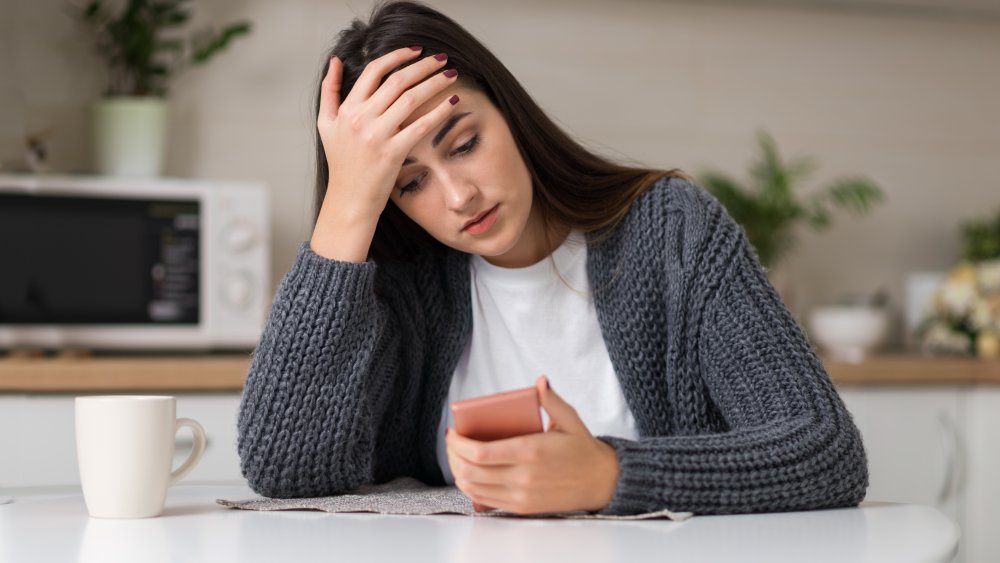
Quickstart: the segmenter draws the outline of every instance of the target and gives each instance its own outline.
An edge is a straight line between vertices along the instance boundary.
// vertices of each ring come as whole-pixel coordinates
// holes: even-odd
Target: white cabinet
[[[936,506],[960,524],[963,513],[960,472],[963,461],[961,442],[964,432],[964,392],[954,388],[894,387],[856,387],[839,389],[840,393],[862,434],[869,462],[870,484],[866,500],[915,503]]]
[[[838,390],[862,433],[869,462],[870,484],[866,500],[915,503],[935,506],[954,520],[962,530],[957,563],[992,563],[1000,559],[1000,534],[995,533],[1000,514],[1000,451],[997,447],[1000,430],[1000,387],[991,385],[967,386],[862,385],[858,386],[841,386]]]
[[[968,538],[965,562],[971,563],[1000,561],[1000,476],[1000,386],[981,386],[968,395],[966,406],[969,423],[967,431],[968,459],[967,470],[964,474],[966,495],[966,517],[963,532]]]
[[[0,398],[0,489],[8,487],[45,486],[79,483],[76,455],[74,423],[74,395],[42,394],[35,395],[3,394]],[[208,443],[205,454],[196,468],[186,477],[184,481],[229,481],[241,479],[236,448],[236,418],[240,395],[236,392],[226,393],[177,393],[177,416],[196,419],[205,429]],[[191,435],[187,429],[179,431],[174,467],[178,466],[190,453]]]

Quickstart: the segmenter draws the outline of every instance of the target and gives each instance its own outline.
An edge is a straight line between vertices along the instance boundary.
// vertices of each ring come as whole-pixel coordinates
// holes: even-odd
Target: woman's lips
[[[490,229],[495,222],[497,215],[499,204],[483,214],[478,220],[474,220],[467,224],[463,229],[463,231],[473,235],[478,235],[484,233]]]

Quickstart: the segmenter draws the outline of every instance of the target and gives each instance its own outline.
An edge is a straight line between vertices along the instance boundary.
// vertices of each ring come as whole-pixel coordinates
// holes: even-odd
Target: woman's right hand
[[[329,170],[329,182],[310,244],[316,253],[330,258],[360,262],[366,259],[378,218],[386,205],[404,160],[419,140],[443,122],[452,112],[454,104],[445,99],[426,114],[401,129],[400,125],[418,108],[457,80],[440,72],[446,63],[446,57],[428,56],[393,73],[380,85],[383,76],[418,55],[420,51],[408,47],[391,52],[368,63],[343,103],[339,100],[342,81],[342,63],[337,57],[332,58],[321,88],[317,127],[322,141]]]

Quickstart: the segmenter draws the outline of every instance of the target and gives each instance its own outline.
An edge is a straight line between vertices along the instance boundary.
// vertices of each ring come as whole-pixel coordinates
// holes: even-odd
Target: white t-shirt
[[[572,405],[593,435],[607,435],[633,439],[637,437],[634,418],[628,408],[600,331],[586,270],[586,243],[582,233],[574,230],[562,245],[548,258],[526,268],[505,268],[494,266],[478,255],[470,256],[471,291],[473,326],[471,341],[461,357],[452,379],[438,434],[437,456],[447,484],[454,482],[447,460],[443,429],[455,426],[449,407],[455,401],[534,385],[535,379],[542,374],[547,375],[554,391]],[[543,422],[548,428],[548,417],[543,408]]]

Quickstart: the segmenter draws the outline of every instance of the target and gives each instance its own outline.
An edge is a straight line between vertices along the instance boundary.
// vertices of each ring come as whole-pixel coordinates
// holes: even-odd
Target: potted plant
[[[206,28],[185,37],[177,35],[189,20],[188,0],[130,0],[116,13],[101,0],[94,0],[76,8],[76,16],[94,31],[98,55],[105,61],[108,71],[108,82],[103,99],[94,105],[92,113],[96,167],[98,173],[133,176],[157,176],[162,169],[168,112],[166,102],[169,80],[179,72],[193,65],[203,64],[229,45],[233,38],[249,33],[251,28],[248,22],[231,23],[217,32]]]
[[[804,196],[797,193],[794,187],[815,170],[817,163],[814,157],[799,157],[783,163],[772,137],[765,132],[758,132],[760,158],[750,166],[750,183],[746,186],[720,172],[710,171],[701,174],[699,180],[724,206],[745,231],[780,296],[790,310],[795,313],[793,288],[788,281],[775,277],[774,268],[795,245],[794,228],[801,224],[823,230],[831,224],[834,209],[841,209],[858,214],[866,213],[876,203],[883,199],[883,191],[871,181],[860,177],[843,177],[834,180],[817,192]],[[888,313],[884,306],[884,299],[819,307],[812,311],[809,320],[812,334],[835,359],[858,362],[884,340],[888,326]]]
[[[774,140],[767,132],[760,132],[757,137],[761,152],[760,159],[750,165],[750,184],[742,184],[721,172],[707,171],[698,176],[701,184],[719,200],[738,223],[743,227],[763,266],[771,271],[795,245],[794,230],[801,223],[816,229],[823,229],[831,225],[833,209],[838,208],[858,214],[865,214],[876,203],[883,199],[883,192],[876,184],[862,177],[844,177],[833,180],[819,191],[807,196],[796,194],[795,186],[815,170],[817,163],[814,157],[797,157],[785,163],[781,160]]]

